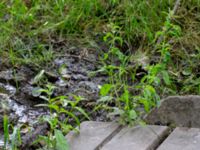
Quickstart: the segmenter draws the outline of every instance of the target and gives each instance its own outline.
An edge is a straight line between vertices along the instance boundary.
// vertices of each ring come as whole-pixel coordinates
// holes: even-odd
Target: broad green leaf
[[[153,86],[149,85],[148,84],[145,88],[145,90],[147,90],[152,94],[156,93],[155,90],[155,88]]]
[[[106,96],[110,91],[112,87],[112,85],[110,84],[105,84],[101,87],[100,92],[101,97],[102,96]]]
[[[41,89],[43,88],[37,87],[36,87],[32,89],[32,95],[35,97],[37,97],[41,95],[42,91]]]
[[[143,104],[145,111],[148,112],[150,111],[150,107],[149,102],[145,99],[141,99],[138,101],[142,104]]]
[[[131,110],[130,112],[129,110],[129,118],[131,118],[133,120],[137,118],[137,112],[136,114],[135,110]]]
[[[58,105],[48,104],[48,107],[51,109],[53,109],[57,112],[59,112],[59,106]]]
[[[54,132],[55,132],[56,144],[56,150],[69,150],[69,143],[68,145],[67,140],[64,136],[60,130],[55,129]]]

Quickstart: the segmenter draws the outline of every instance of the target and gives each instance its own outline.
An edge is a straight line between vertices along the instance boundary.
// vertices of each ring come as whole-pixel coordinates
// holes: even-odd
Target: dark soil
[[[9,106],[11,110],[8,115],[9,115],[12,123],[17,126],[24,124],[27,126],[22,131],[24,135],[22,139],[25,141],[25,145],[29,144],[34,141],[30,139],[36,139],[35,135],[31,138],[28,132],[28,127],[32,131],[39,130],[41,125],[42,124],[37,125],[38,119],[40,117],[49,114],[48,110],[40,107],[35,107],[35,105],[45,103],[45,101],[38,97],[33,96],[32,92],[34,88],[39,87],[43,88],[46,86],[43,84],[52,84],[57,87],[52,95],[52,97],[64,95],[69,96],[72,94],[83,97],[84,99],[81,104],[82,106],[91,117],[94,120],[105,120],[104,112],[97,113],[99,112],[91,113],[99,97],[99,85],[101,85],[106,81],[107,77],[104,75],[98,74],[94,75],[93,73],[99,69],[100,65],[97,63],[99,54],[94,50],[90,51],[86,49],[73,48],[73,50],[67,50],[61,55],[59,51],[59,57],[55,51],[55,56],[54,60],[45,65],[36,67],[32,65],[23,65],[18,67],[14,67],[5,66],[0,69],[0,85],[2,85],[0,89],[0,94],[3,93],[7,95],[9,100]],[[41,70],[45,70],[44,76],[44,80],[37,84],[33,81],[35,77]],[[7,86],[12,88],[6,89]]]

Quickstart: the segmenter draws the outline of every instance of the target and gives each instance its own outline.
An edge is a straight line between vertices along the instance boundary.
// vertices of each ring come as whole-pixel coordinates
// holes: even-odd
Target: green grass
[[[192,0],[188,1],[184,0],[183,2],[182,0],[182,6],[178,11],[176,16],[173,21],[178,25],[181,27],[182,32],[180,37],[178,38],[172,38],[171,40],[171,44],[173,49],[171,52],[172,59],[174,63],[174,66],[170,68],[171,74],[171,75],[176,85],[176,92],[180,94],[200,94],[199,77],[199,64],[197,63],[199,60],[199,52],[200,43],[198,42],[200,39],[200,33],[199,35],[200,27],[200,21],[199,23],[200,15],[199,11],[200,9],[200,0]]]
[[[11,50],[16,63],[40,63],[52,60],[52,54],[55,50],[54,48],[55,42],[65,39],[73,38],[78,40],[86,38],[93,38],[98,35],[103,36],[107,32],[111,31],[110,24],[113,23],[120,27],[120,36],[126,41],[136,46],[143,44],[151,43],[154,37],[155,32],[159,30],[162,27],[169,7],[172,7],[173,1],[171,0],[151,0],[147,2],[146,0],[108,0],[110,1],[100,0],[55,0],[43,1],[37,0],[33,1],[25,0],[17,0],[13,1],[3,0],[0,4],[1,17],[0,24],[1,33],[0,38],[0,52],[8,57]],[[43,57],[47,55],[50,57]]]

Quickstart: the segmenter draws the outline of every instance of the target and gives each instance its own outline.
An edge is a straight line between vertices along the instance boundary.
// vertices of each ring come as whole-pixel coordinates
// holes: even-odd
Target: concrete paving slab
[[[147,125],[149,126],[143,126],[145,127],[138,126],[130,128],[124,128],[103,147],[102,150],[154,150],[165,137],[168,134],[169,128],[165,126],[158,126],[150,125],[152,126]]]
[[[175,129],[168,137],[160,146],[157,150],[200,150],[200,129],[196,128],[181,128],[179,127]]]
[[[74,132],[70,132],[66,137],[68,142],[70,146],[70,150],[94,150],[101,143],[110,135],[115,131],[118,129],[119,125],[116,123],[95,122],[94,122],[92,121],[87,121],[80,124],[80,134],[78,134]]]

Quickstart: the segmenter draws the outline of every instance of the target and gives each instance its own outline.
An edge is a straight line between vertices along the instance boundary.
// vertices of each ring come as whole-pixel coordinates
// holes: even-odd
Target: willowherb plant
[[[168,64],[171,63],[171,55],[170,57],[171,45],[167,42],[173,37],[178,37],[180,34],[180,27],[171,23],[170,18],[173,17],[169,15],[166,20],[164,30],[157,32],[155,39],[157,39],[157,36],[162,36],[163,40],[160,42],[154,41],[156,45],[156,49],[160,56],[159,60],[154,64],[145,64],[143,69],[147,72],[140,80],[136,80],[136,76],[137,64],[135,70],[130,73],[129,66],[130,58],[121,52],[119,48],[116,45],[116,43],[123,44],[123,38],[119,35],[120,27],[112,24],[113,29],[104,36],[104,40],[109,46],[109,50],[103,56],[102,60],[104,65],[101,70],[107,73],[110,79],[108,84],[101,86],[100,93],[101,97],[98,104],[97,108],[103,107],[104,109],[111,110],[111,115],[121,116],[119,120],[124,124],[125,123],[132,124],[133,122],[137,122],[141,120],[143,115],[148,112],[153,108],[159,106],[160,100],[159,94],[162,94],[162,90],[166,85],[169,89],[172,84],[168,70]],[[136,92],[131,92],[130,76],[131,76],[133,80],[134,90]],[[109,105],[111,104],[113,105],[114,102],[114,107]],[[141,111],[143,106],[144,112]]]
[[[38,89],[38,93],[41,95],[39,97],[47,101],[47,104],[39,104],[35,106],[40,107],[45,107],[49,108],[50,112],[50,116],[44,116],[41,121],[47,122],[50,126],[50,131],[48,135],[46,136],[40,136],[36,143],[40,141],[41,140],[45,142],[46,144],[45,148],[49,148],[51,149],[53,148],[57,150],[67,150],[63,148],[65,148],[67,144],[65,143],[67,142],[63,134],[67,134],[69,131],[73,130],[78,131],[76,127],[76,126],[80,127],[80,118],[76,115],[75,115],[77,112],[81,114],[78,116],[83,116],[88,119],[90,119],[87,113],[79,106],[79,102],[81,102],[83,98],[79,96],[73,95],[72,94],[73,100],[71,100],[66,96],[62,96],[52,97],[53,92],[56,87],[52,85],[48,84],[45,89]],[[62,116],[65,115],[65,118],[61,120],[59,116]],[[74,128],[72,125],[72,119],[75,123]],[[46,96],[41,94],[46,94]]]

